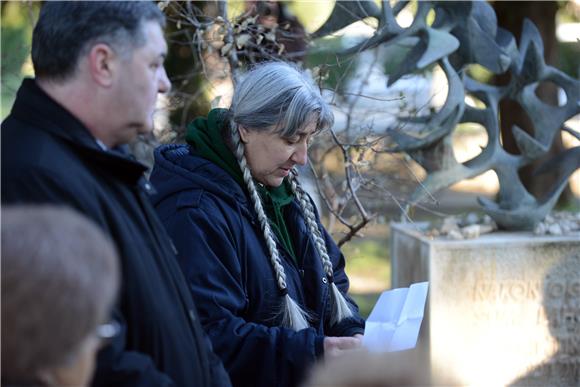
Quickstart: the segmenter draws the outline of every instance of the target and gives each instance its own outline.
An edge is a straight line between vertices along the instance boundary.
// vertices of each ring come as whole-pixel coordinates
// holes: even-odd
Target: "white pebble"
[[[552,235],[561,235],[563,234],[562,227],[557,223],[553,223],[555,224],[551,224],[548,228],[548,233]]]

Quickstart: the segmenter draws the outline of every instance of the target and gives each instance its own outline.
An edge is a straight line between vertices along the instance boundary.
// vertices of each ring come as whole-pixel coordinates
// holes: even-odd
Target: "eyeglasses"
[[[97,327],[95,331],[95,335],[101,342],[100,346],[103,347],[107,346],[111,341],[113,339],[118,336],[121,331],[121,326],[116,320],[112,320],[106,323],[101,324]]]

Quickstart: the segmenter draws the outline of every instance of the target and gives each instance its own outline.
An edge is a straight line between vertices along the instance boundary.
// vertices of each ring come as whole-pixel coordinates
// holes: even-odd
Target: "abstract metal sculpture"
[[[441,110],[427,116],[411,118],[400,118],[400,122],[412,124],[387,131],[394,143],[391,152],[406,152],[427,171],[428,176],[411,197],[411,204],[417,203],[431,191],[442,189],[462,180],[477,176],[491,169],[498,175],[500,187],[497,203],[483,197],[477,198],[483,209],[501,228],[513,230],[530,230],[550,212],[567,183],[568,178],[580,165],[580,147],[568,149],[542,165],[535,173],[556,173],[559,179],[547,196],[538,200],[525,189],[517,171],[547,153],[555,138],[564,127],[565,121],[580,113],[580,81],[572,78],[555,68],[545,64],[543,57],[543,43],[537,28],[528,20],[524,23],[519,50],[512,34],[498,27],[496,16],[491,6],[485,2],[419,1],[413,23],[407,28],[400,27],[394,18],[409,2],[400,0],[392,8],[389,1],[382,1],[379,8],[374,1],[337,1],[334,10],[325,24],[312,35],[316,38],[330,34],[356,21],[371,17],[378,19],[378,26],[374,36],[339,54],[348,55],[376,47],[404,43],[413,45],[395,72],[389,76],[387,87],[405,75],[425,68],[436,63],[443,69],[449,84],[447,98]],[[509,154],[500,144],[499,103],[505,99],[516,100],[530,117],[534,127],[533,135],[516,126],[511,129],[521,154]],[[463,163],[456,161],[451,146],[452,133],[459,123],[481,124],[488,134],[488,144],[477,156]],[[473,64],[479,64],[495,74],[510,73],[509,84],[499,86],[481,83],[467,76],[465,68]],[[566,93],[566,103],[562,106],[552,106],[541,101],[534,93],[540,82],[552,82]],[[465,103],[466,95],[474,96],[485,104],[484,108],[471,107]],[[432,25],[427,24],[427,16],[432,9],[436,12]]]

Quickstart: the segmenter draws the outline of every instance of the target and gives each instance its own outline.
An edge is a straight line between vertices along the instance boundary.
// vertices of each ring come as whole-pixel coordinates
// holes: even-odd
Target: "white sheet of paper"
[[[408,288],[400,288],[383,292],[370,314],[366,322],[363,344],[369,351],[378,352],[391,352],[414,348],[418,338],[419,331],[424,314],[424,309],[428,291],[428,282],[414,283]]]

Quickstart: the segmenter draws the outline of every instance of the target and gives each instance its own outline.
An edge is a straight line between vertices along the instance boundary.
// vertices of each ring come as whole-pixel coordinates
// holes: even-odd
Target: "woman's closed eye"
[[[293,136],[285,138],[285,141],[290,145],[294,145],[303,142],[304,140],[308,146],[312,142],[313,136],[312,134],[298,134]]]
[[[301,141],[302,137],[303,136],[297,135],[289,137],[284,138],[286,139],[284,140],[289,144],[293,145],[298,143]]]

